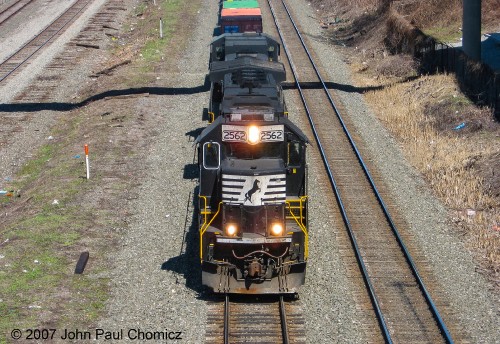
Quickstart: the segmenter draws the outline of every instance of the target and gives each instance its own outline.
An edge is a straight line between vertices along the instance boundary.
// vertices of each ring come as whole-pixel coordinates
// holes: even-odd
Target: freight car
[[[221,33],[230,33],[253,32],[263,32],[262,20],[262,16],[260,8],[256,7],[245,8],[237,7],[229,7],[221,9],[220,18],[220,27]]]
[[[308,214],[306,149],[308,140],[302,131],[288,119],[280,83],[286,79],[284,65],[277,61],[279,46],[276,41],[267,36],[249,35],[224,35],[212,41],[210,81],[221,86],[217,101],[218,114],[196,139],[200,174],[199,181],[199,226],[202,284],[217,293],[295,294],[304,282],[308,255]]]
[[[258,1],[256,0],[225,0],[227,1],[223,1],[223,5],[222,7],[223,9],[230,8],[258,8],[259,6]]]

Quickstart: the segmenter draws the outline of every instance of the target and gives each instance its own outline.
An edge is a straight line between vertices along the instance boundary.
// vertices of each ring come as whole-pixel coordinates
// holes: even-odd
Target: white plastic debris
[[[467,216],[472,217],[476,215],[476,211],[472,209],[467,209]]]
[[[59,203],[60,202],[56,199],[54,199],[52,203],[52,205],[58,205]]]
[[[29,305],[28,308],[31,309],[41,309],[42,307],[38,305]]]
[[[53,136],[50,136],[46,139],[51,140],[55,139],[54,138]]]
[[[34,260],[35,265],[36,264],[37,264],[41,263],[37,260]]]

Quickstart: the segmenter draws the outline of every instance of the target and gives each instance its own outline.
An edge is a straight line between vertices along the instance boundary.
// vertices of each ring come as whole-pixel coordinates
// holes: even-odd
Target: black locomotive
[[[210,104],[211,122],[197,138],[200,174],[199,185],[199,224],[202,283],[217,293],[294,294],[304,282],[308,252],[308,217],[306,147],[308,140],[304,133],[288,119],[280,83],[285,80],[285,70],[283,64],[278,62],[279,44],[266,34],[225,34],[218,37],[211,43],[210,79],[212,83]]]

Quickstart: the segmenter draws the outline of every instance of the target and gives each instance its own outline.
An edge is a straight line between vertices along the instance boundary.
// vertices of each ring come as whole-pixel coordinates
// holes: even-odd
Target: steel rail
[[[397,229],[365,163],[343,120],[341,115],[332,98],[328,89],[325,84],[299,31],[284,0],[279,0],[282,2],[285,9],[317,76],[320,81],[332,107],[335,112],[352,147],[371,186],[389,224],[400,246],[416,280],[427,302],[443,336],[448,343],[453,343],[451,336],[420,276],[412,258]],[[355,238],[344,208],[343,203],[340,199],[340,194],[319,138],[303,94],[295,71],[295,67],[291,63],[291,67],[303,103],[316,140],[331,183],[336,195],[344,220],[349,231],[349,235],[355,248],[358,264],[362,267],[364,278],[370,290],[370,296],[376,304],[377,314],[387,341],[392,342],[383,317],[370,282],[365,268],[357,246]],[[269,0],[268,1],[275,23],[284,46],[287,57],[290,61],[290,54],[284,42],[281,31],[278,25],[276,16]]]
[[[20,0],[11,5],[1,12],[0,13],[0,25],[12,17],[27,5],[33,1],[34,0],[26,0],[28,1],[22,0]],[[6,13],[12,9],[16,6],[18,6],[18,5],[23,2],[25,3],[23,4],[16,9],[11,13],[4,17]]]
[[[392,340],[385,319],[383,315],[372,284],[365,264],[360,254],[359,247],[348,218],[343,201],[340,197],[340,192],[327,159],[326,155],[311,115],[308,104],[302,91],[302,88],[298,80],[294,64],[290,63],[291,69],[294,76],[296,85],[297,87],[316,141],[327,173],[341,211],[342,217],[346,225],[351,242],[354,247],[356,259],[359,266],[368,289],[370,298],[372,301],[377,318],[382,330],[385,339],[387,343],[392,343]],[[282,41],[285,52],[290,62],[291,60],[291,55],[286,45],[273,8],[269,0],[268,1],[273,16],[278,33]]]
[[[4,80],[25,63],[34,55],[41,49],[46,46],[49,41],[50,41],[70,23],[88,4],[92,0],[88,0],[82,7],[57,30],[47,39],[40,45],[30,54],[6,74],[0,78],[0,83]],[[26,43],[19,49],[0,64],[2,66],[28,46],[44,33],[50,29],[53,24],[65,15],[77,5],[80,1],[78,0],[72,5],[43,30],[32,39]]]
[[[283,295],[279,295],[279,307],[281,323],[282,332],[283,344],[289,344],[289,337],[288,332],[289,334],[286,318],[286,313],[284,300]]]
[[[360,162],[364,172],[369,181],[378,200],[389,224],[400,246],[404,253],[404,255],[428,303],[442,333],[448,343],[453,343],[451,336],[435,304],[426,288],[424,283],[412,258],[390,214],[386,205],[381,196],[369,171],[355,143],[350,134],[340,113],[333,100],[327,87],[322,78],[316,65],[313,60],[307,47],[292,17],[284,0],[281,0],[284,6],[298,36],[310,60],[328,98],[330,103],[332,106],[354,151]]]
[[[278,303],[277,304],[279,312],[281,332],[282,344],[289,344],[290,342],[289,330],[287,322],[286,311],[285,303],[283,295],[279,295]],[[230,323],[230,313],[231,309],[230,304],[230,296],[227,292],[224,296],[224,305],[223,328],[223,344],[230,344],[230,329],[229,331]],[[241,335],[241,333],[238,334],[238,329],[236,329],[236,334],[232,334],[236,336]],[[278,331],[276,334],[276,338],[279,338]],[[269,311],[271,312],[275,314],[274,311]],[[238,310],[235,311],[238,313]]]
[[[224,344],[229,344],[229,310],[230,312],[229,304],[229,294],[225,294],[224,314],[224,331],[223,335],[224,339]]]

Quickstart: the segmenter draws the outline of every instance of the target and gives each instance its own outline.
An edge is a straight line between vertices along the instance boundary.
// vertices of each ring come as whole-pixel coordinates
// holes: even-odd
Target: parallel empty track
[[[16,52],[0,64],[0,83],[16,71],[38,52],[43,48],[53,41],[75,20],[82,11],[92,0],[77,0],[74,4],[63,13],[41,32],[23,46]]]
[[[19,0],[8,7],[4,10],[0,12],[0,25],[12,17],[27,5],[33,1],[34,0]]]
[[[330,94],[307,50],[286,6],[282,0],[268,0],[286,52],[312,128],[337,199],[361,269],[379,322],[382,334],[386,342],[411,343],[431,343],[452,342],[451,337],[436,307],[419,276],[412,259],[409,255],[391,218],[356,147]]]

